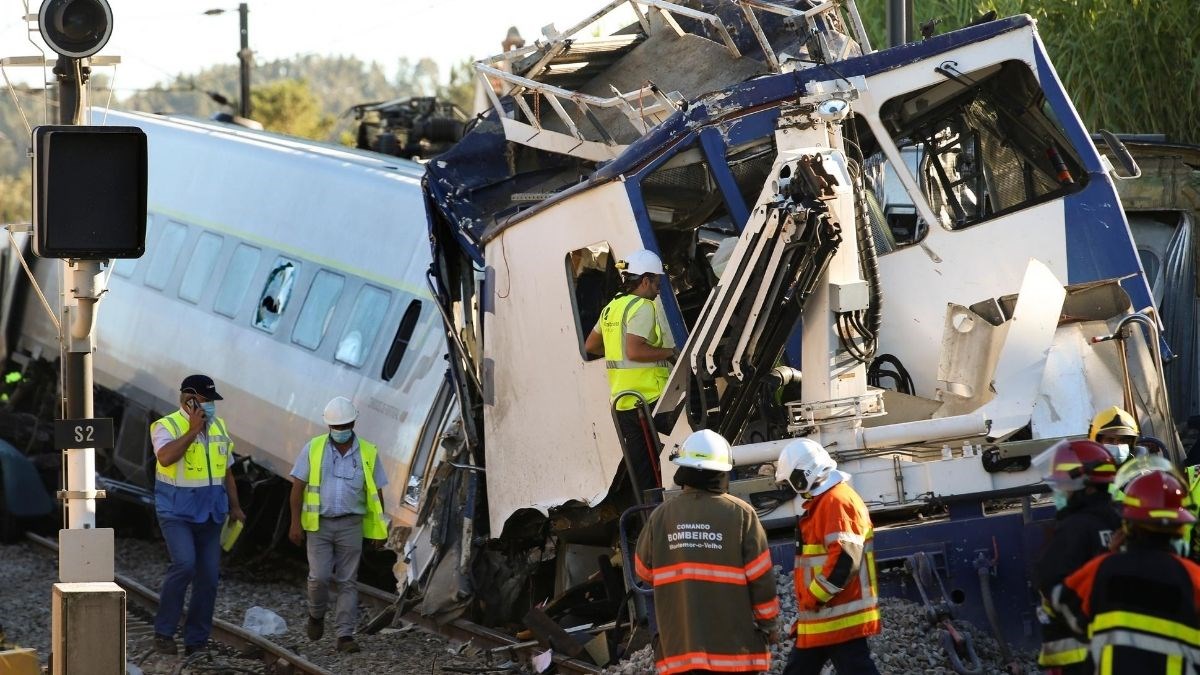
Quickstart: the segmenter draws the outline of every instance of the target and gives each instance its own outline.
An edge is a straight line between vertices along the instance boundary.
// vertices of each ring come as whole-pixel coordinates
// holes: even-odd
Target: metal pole
[[[238,53],[240,65],[240,80],[239,115],[245,118],[251,118],[250,76],[252,53],[249,48],[248,35],[248,3],[240,3],[238,8],[240,20],[240,49]]]
[[[89,419],[93,417],[92,328],[95,304],[99,297],[102,280],[99,261],[64,261],[60,278],[62,299],[60,361],[63,372],[63,419]],[[95,448],[64,450],[66,523],[68,529],[92,529],[96,524],[95,478]],[[54,69],[58,81],[59,123],[65,125],[80,125],[85,122],[86,106],[86,83],[89,72],[86,60],[60,56]]]
[[[909,22],[907,13],[908,3],[904,0],[888,0],[886,18],[887,25],[888,43],[891,48],[905,43],[909,32],[907,27]]]

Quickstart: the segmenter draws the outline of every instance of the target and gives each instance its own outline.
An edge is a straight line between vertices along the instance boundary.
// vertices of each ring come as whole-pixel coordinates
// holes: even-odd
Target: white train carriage
[[[355,430],[380,446],[389,480],[384,505],[394,525],[412,525],[422,475],[451,402],[444,391],[444,335],[425,280],[430,258],[420,180],[423,168],[415,162],[205,121],[135,113],[94,112],[93,122],[141,127],[148,136],[150,166],[146,252],[142,258],[116,261],[98,312],[97,347],[94,360],[96,385],[116,392],[124,403],[113,464],[123,485],[150,490],[154,479],[147,424],[177,406],[178,384],[190,372],[210,373],[225,399],[219,405],[242,455],[285,477],[304,442],[324,428],[320,415],[327,401],[338,394],[350,397],[361,412]],[[58,353],[55,332],[38,300],[26,298],[15,353],[54,359]],[[58,291],[59,264],[40,259],[35,274],[52,301]]]

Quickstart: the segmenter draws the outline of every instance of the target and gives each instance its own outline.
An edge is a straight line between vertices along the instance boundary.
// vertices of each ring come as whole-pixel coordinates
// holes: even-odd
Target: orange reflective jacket
[[[808,648],[836,644],[878,633],[881,629],[873,545],[873,529],[866,506],[854,490],[844,481],[806,503],[806,513],[798,519],[795,567],[795,585],[799,610],[796,626],[796,648]]]

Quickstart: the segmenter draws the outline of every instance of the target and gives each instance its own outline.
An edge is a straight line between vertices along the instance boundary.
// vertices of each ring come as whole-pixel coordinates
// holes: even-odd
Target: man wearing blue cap
[[[160,605],[155,621],[155,648],[159,653],[176,654],[175,633],[179,623],[188,586],[193,587],[183,634],[186,655],[204,648],[211,634],[218,576],[220,530],[227,516],[244,522],[232,473],[226,469],[232,460],[233,443],[223,419],[216,415],[216,401],[222,400],[212,379],[196,373],[185,378],[180,387],[180,409],[151,424],[151,437],[156,456],[155,504],[161,530],[172,561],[162,583]]]

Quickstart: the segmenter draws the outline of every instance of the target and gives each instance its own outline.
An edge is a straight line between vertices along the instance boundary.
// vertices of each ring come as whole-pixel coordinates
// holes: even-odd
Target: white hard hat
[[[332,399],[324,409],[323,418],[326,424],[330,426],[345,425],[355,421],[358,413],[355,407],[349,399],[345,397],[339,396]]]
[[[643,249],[634,252],[618,263],[618,267],[625,275],[634,276],[640,276],[644,274],[664,274],[664,268],[660,256],[649,250]]]
[[[821,485],[836,468],[836,463],[819,443],[807,438],[800,438],[790,442],[783,448],[776,466],[776,484],[788,483],[797,493],[804,494],[810,493]]]
[[[670,460],[678,466],[721,472],[726,472],[732,470],[732,455],[730,446],[727,440],[716,432],[709,430],[701,430],[691,434],[683,443],[678,452],[671,455]]]

